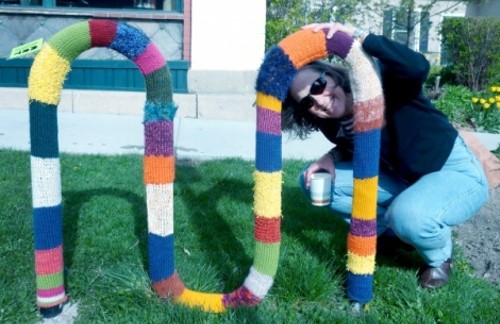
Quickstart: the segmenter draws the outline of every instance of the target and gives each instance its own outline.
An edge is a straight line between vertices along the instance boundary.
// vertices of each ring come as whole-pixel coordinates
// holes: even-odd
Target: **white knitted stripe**
[[[65,299],[65,292],[55,296],[49,297],[43,297],[37,296],[37,302],[40,304],[51,304]]]
[[[382,89],[377,72],[377,68],[373,59],[363,51],[359,42],[355,41],[350,51],[345,60],[345,61],[350,67],[351,90],[352,90],[354,102],[363,102],[374,98],[382,94]]]
[[[60,158],[43,158],[31,156],[31,166],[32,188],[32,199],[34,208],[59,206],[62,200],[61,193],[61,183]]]
[[[168,183],[166,184],[146,184],[148,221],[148,232],[164,237],[173,233],[174,229],[173,208],[173,183]]]
[[[272,287],[274,279],[270,276],[262,274],[259,272],[252,266],[249,274],[246,278],[244,282],[244,286],[253,294],[262,300],[266,296],[270,288]]]

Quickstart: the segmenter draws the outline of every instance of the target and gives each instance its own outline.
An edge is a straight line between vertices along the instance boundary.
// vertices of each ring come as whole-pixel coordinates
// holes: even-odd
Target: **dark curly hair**
[[[318,118],[308,112],[301,109],[298,103],[292,97],[289,92],[283,104],[283,108],[281,114],[281,127],[283,131],[286,131],[296,136],[301,139],[307,138],[310,133],[318,130]],[[351,93],[350,81],[347,69],[340,65],[333,65],[323,61],[314,61],[302,67],[301,70],[310,69],[318,72],[319,73],[324,72],[331,77],[332,77],[336,84],[342,88],[346,94]]]

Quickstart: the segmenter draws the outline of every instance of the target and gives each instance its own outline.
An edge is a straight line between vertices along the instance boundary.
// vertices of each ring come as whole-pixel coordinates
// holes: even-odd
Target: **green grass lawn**
[[[431,292],[418,288],[415,276],[421,261],[417,255],[400,253],[390,257],[378,257],[375,277],[374,298],[363,315],[355,318],[350,314],[344,288],[347,225],[336,219],[329,209],[312,207],[297,185],[296,176],[306,163],[302,161],[284,161],[282,242],[280,262],[275,282],[266,299],[257,307],[232,310],[222,314],[210,314],[173,304],[156,297],[150,285],[147,268],[147,218],[144,186],[142,180],[142,156],[137,155],[112,157],[95,156],[61,155],[64,225],[64,249],[66,273],[66,288],[72,301],[79,301],[79,323],[338,323],[357,322],[364,323],[498,323],[500,299],[498,288],[471,276],[471,269],[457,248],[454,276],[447,287]],[[175,244],[176,268],[188,288],[207,292],[228,292],[238,288],[246,277],[253,260],[253,162],[235,159],[193,163],[177,162],[175,188]],[[33,323],[40,319],[35,300],[34,252],[29,153],[0,149],[0,323]]]

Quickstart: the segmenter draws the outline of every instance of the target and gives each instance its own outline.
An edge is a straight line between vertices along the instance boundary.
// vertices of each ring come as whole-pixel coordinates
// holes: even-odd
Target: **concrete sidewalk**
[[[59,112],[58,116],[60,152],[67,153],[117,155],[115,154],[144,154],[144,132],[141,115],[92,114]],[[185,118],[175,118],[174,123],[174,146],[177,159],[190,159],[203,160],[219,158],[237,157],[249,160],[255,159],[255,122],[228,120]],[[0,148],[9,148],[30,151],[29,132],[29,114],[27,110],[13,109],[0,109]],[[291,139],[287,134],[283,134],[283,144],[282,155],[284,159],[316,160],[333,146],[317,131],[308,140]],[[481,142],[490,150],[496,149],[500,144],[500,134],[475,133]]]
[[[118,154],[144,154],[144,132],[142,120],[142,116],[134,115],[87,114],[78,113],[58,112],[59,140],[59,148],[61,153],[95,154],[113,155]],[[249,160],[255,159],[255,122],[210,119],[176,118],[174,122],[174,146],[177,159],[192,159],[203,160],[219,158],[237,157]],[[30,151],[29,130],[29,114],[27,110],[13,109],[0,109],[0,148],[9,148]],[[306,140],[290,139],[287,134],[283,134],[283,150],[282,155],[284,159],[295,159],[312,160],[316,159],[329,150],[332,146],[321,134],[317,133]]]

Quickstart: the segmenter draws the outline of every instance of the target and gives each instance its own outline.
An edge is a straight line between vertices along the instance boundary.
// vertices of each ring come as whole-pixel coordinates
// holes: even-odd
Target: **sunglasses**
[[[308,110],[314,106],[315,102],[315,100],[310,96],[313,95],[318,95],[323,93],[326,87],[327,83],[326,77],[325,79],[326,72],[323,71],[318,78],[312,83],[310,88],[309,93],[307,96],[300,100],[299,105],[302,109],[307,110]]]

